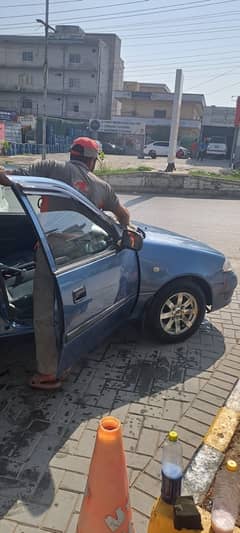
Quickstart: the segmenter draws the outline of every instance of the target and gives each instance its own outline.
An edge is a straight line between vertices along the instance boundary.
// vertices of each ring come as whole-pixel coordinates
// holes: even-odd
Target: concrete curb
[[[193,494],[196,504],[201,504],[206,494],[210,487],[219,467],[223,460],[226,451],[235,432],[237,426],[240,420],[240,380],[238,380],[233,390],[226,401],[224,406],[220,408],[210,427],[203,440],[203,443],[197,451],[193,458],[184,475],[183,490],[183,494]]]
[[[164,196],[186,197],[230,199],[240,199],[240,181],[227,180],[202,176],[192,176],[187,174],[169,173],[150,171],[152,172],[139,172],[128,174],[119,174],[103,175],[100,177],[110,184],[116,192],[127,194],[152,194]]]

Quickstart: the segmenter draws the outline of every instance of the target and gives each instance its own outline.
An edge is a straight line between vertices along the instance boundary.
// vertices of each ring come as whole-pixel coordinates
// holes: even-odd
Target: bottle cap
[[[168,437],[169,441],[170,441],[174,442],[178,440],[178,433],[175,431],[171,431],[170,433],[169,431]]]
[[[228,471],[235,472],[237,471],[238,467],[237,463],[233,460],[228,460],[226,464],[226,468]]]

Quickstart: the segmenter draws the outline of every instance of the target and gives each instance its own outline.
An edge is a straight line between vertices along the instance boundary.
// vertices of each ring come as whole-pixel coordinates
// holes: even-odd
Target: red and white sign
[[[5,140],[5,125],[4,123],[0,123],[0,142]]]
[[[235,126],[238,127],[240,126],[240,95],[237,99],[236,109],[235,118]]]

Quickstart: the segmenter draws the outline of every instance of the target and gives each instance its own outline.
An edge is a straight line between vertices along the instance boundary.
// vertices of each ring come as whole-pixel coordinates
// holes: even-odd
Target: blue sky
[[[235,96],[240,95],[240,53],[239,49],[240,39],[239,23],[240,17],[240,0],[69,0],[50,0],[50,22],[53,26],[57,23],[78,24],[86,31],[113,32],[118,34],[122,40],[122,56],[125,62],[125,79],[168,84],[171,90],[174,88],[175,68],[182,68],[184,72],[184,92],[196,92],[205,94],[208,105],[216,105],[235,106]],[[38,17],[44,17],[45,0],[8,0],[8,7],[4,1],[4,10],[0,10],[0,34],[40,34],[44,30],[34,21]],[[5,0],[0,0],[0,4]]]

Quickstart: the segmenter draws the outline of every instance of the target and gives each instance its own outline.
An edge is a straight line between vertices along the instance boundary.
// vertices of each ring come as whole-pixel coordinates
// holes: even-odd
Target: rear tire
[[[167,285],[155,296],[147,314],[147,321],[154,333],[162,343],[175,343],[183,341],[192,336],[199,327],[204,318],[206,307],[206,298],[201,288],[195,283],[190,280],[183,280],[179,279],[172,282]]]

